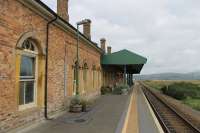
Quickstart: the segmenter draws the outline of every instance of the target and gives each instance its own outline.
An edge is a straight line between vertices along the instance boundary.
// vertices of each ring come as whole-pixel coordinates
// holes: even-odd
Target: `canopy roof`
[[[148,61],[147,60],[146,58],[139,55],[128,50],[125,49],[123,50],[109,54],[105,54],[102,58],[102,64],[105,65],[107,64],[112,65],[127,65],[140,64],[144,64]]]
[[[147,58],[144,57],[132,52],[128,50],[125,49],[123,50],[109,54],[106,54],[102,56],[101,63],[105,69],[105,66],[107,69],[112,67],[112,70],[114,70],[113,68],[123,71],[125,65],[128,68],[126,68],[128,73],[140,73],[141,70],[143,66],[147,61]]]

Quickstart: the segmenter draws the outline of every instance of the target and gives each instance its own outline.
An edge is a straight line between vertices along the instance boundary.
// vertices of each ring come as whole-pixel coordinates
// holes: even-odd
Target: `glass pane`
[[[35,49],[33,43],[31,41],[30,48],[28,48],[32,51],[36,50]]]
[[[35,49],[32,41],[28,40],[25,40],[22,45],[22,48],[28,50],[34,51]]]
[[[34,76],[34,71],[35,67],[34,69],[35,65],[35,61],[34,57],[22,56],[21,61],[20,76]]]
[[[25,94],[25,104],[32,103],[34,100],[34,81],[26,81],[26,85]]]
[[[24,82],[20,82],[20,86],[19,97],[19,105],[23,105],[24,103],[24,86],[25,86]]]

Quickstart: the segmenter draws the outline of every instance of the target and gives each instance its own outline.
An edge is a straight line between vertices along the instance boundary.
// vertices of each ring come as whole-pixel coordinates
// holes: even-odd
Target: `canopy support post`
[[[130,85],[130,74],[127,74],[127,84]]]
[[[130,86],[132,86],[132,74],[130,74]]]
[[[126,71],[126,65],[124,65],[124,84],[126,85],[127,84],[126,77],[126,73],[127,69]]]

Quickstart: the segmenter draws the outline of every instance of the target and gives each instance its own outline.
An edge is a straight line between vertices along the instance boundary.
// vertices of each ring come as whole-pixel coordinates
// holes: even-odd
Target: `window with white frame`
[[[22,47],[21,57],[20,68],[19,94],[19,105],[21,108],[22,109],[29,107],[31,107],[36,104],[36,74],[37,66],[36,68],[37,60],[37,50],[36,46],[32,40],[28,39],[23,42]]]

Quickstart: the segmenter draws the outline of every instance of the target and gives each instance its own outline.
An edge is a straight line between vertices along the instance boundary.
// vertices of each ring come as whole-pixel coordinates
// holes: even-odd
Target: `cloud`
[[[109,46],[110,44],[114,51],[126,48],[144,56],[148,58],[148,63],[144,67],[142,73],[146,74],[150,73],[171,72],[187,72],[200,70],[200,63],[198,62],[200,55],[200,7],[199,9],[200,1],[198,0],[158,0],[108,0],[69,0],[70,23],[74,24],[78,21],[85,18],[90,18],[92,21],[92,39],[97,42],[99,42],[99,38],[103,37],[107,38]],[[56,11],[56,0],[43,0],[47,5]]]

